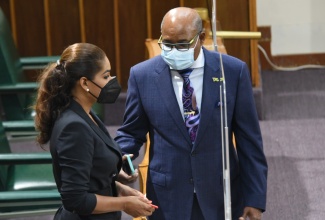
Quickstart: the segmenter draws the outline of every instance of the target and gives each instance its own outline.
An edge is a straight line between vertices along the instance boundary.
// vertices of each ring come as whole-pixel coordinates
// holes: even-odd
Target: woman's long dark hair
[[[44,70],[38,79],[39,85],[36,102],[34,107],[36,112],[35,121],[36,129],[40,132],[37,138],[37,141],[41,146],[49,141],[55,121],[63,110],[70,104],[71,96],[71,92],[77,82],[81,77],[85,77],[91,80],[93,79],[95,74],[101,70],[106,55],[103,50],[96,46],[88,43],[76,43],[66,48],[63,52],[60,59],[55,63],[51,63]]]

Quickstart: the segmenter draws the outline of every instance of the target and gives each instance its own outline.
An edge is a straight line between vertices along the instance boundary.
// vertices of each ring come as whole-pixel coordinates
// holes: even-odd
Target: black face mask
[[[101,91],[98,97],[97,97],[94,95],[89,91],[89,92],[93,97],[97,98],[97,102],[100,103],[104,103],[108,104],[111,103],[115,103],[115,102],[119,95],[121,90],[121,87],[118,82],[116,77],[112,79],[103,87],[100,87],[99,85],[94,82],[90,80],[90,81],[98,87],[101,88]]]

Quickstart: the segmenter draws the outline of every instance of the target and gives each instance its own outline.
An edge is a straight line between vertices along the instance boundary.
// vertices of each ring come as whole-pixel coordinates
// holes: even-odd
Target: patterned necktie
[[[189,79],[189,75],[190,75],[193,69],[186,69],[184,70],[178,71],[182,77],[184,81],[183,86],[182,99],[183,103],[184,115],[185,123],[189,133],[192,143],[194,143],[196,137],[199,124],[200,116],[199,110],[197,106],[194,90]]]

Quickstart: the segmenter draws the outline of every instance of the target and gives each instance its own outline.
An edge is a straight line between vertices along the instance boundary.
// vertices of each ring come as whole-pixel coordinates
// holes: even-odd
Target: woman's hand
[[[123,211],[130,215],[134,217],[145,216],[150,216],[154,210],[159,207],[152,204],[152,201],[147,199],[146,196],[139,191],[130,187],[119,182],[116,182],[116,186],[118,191],[118,196],[126,198],[127,202],[126,200]]]
[[[116,182],[116,186],[118,191],[119,196],[117,197],[108,196],[96,195],[97,203],[95,208],[92,214],[100,214],[110,212],[119,211],[123,211],[130,215],[134,217],[147,216],[151,215],[154,210],[158,208],[158,207],[152,204],[152,201],[148,200],[143,194],[138,191],[120,183]]]
[[[119,182],[116,182],[117,192],[118,190],[118,196],[136,196],[145,197],[141,192],[135,189],[123,184]]]
[[[128,184],[133,183],[137,180],[138,176],[138,171],[136,168],[134,174],[130,175],[129,175],[122,170],[124,169],[121,169],[117,178],[117,182],[118,181],[124,184]],[[122,157],[122,161],[125,162],[127,159],[125,155]],[[132,153],[131,156],[132,157],[133,157]]]
[[[133,216],[131,217],[150,216],[155,210],[155,209],[151,203],[152,202],[143,196],[130,196],[129,198],[128,196],[127,202],[124,203],[124,207],[123,211],[129,215]]]

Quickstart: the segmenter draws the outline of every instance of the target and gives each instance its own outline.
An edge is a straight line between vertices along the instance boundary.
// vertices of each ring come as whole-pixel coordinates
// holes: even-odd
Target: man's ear
[[[199,36],[201,44],[203,45],[204,41],[205,41],[206,35],[205,31],[202,31]]]

